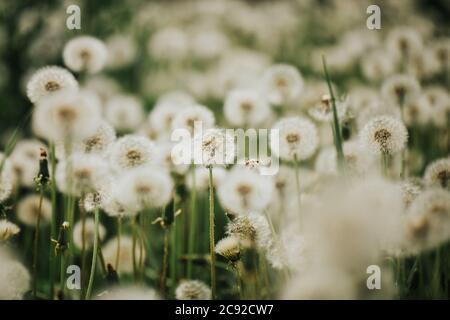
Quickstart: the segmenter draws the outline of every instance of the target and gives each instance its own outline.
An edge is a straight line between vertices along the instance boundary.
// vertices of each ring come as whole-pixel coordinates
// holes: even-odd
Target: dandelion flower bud
[[[82,221],[78,221],[75,225],[73,231],[73,239],[74,243],[77,248],[82,249],[83,247],[83,237],[84,239],[86,249],[90,249],[93,245],[95,236],[95,224],[94,219],[90,218],[86,218],[84,223],[84,227]],[[100,224],[99,227],[99,241],[103,240],[106,234],[106,230],[104,226]],[[83,234],[83,228],[84,228],[84,237]]]
[[[175,298],[178,300],[211,300],[211,289],[204,283],[198,280],[188,280],[186,281],[182,281],[178,286],[175,291]]]
[[[403,123],[393,117],[387,116],[380,116],[374,118],[368,122],[360,132],[360,140],[364,147],[371,151],[374,154],[394,154],[400,152],[404,148],[407,141],[408,135],[407,131]]]
[[[224,257],[226,259],[233,263],[239,260],[241,255],[240,243],[239,238],[233,236],[229,236],[227,237],[222,239],[216,244],[215,249],[215,253],[220,255]]]
[[[291,117],[289,118],[284,118],[280,120],[273,126],[272,130],[279,130],[279,145],[277,148],[278,141],[271,140],[270,142],[272,151],[281,158],[287,160],[304,160],[310,158],[317,149],[319,141],[316,126],[308,119],[300,117]]]
[[[78,83],[75,78],[70,72],[63,68],[55,66],[48,66],[40,69],[35,72],[31,77],[27,84],[27,95],[29,99],[33,103],[38,103],[42,98],[47,97],[57,92],[64,90],[78,90]]]
[[[38,217],[39,213],[39,209],[40,195],[36,194],[32,194],[26,196],[18,202],[16,214],[19,221],[24,224],[31,227],[35,227]],[[51,202],[46,198],[42,198],[42,204],[40,214],[41,214],[40,225],[42,227],[49,223],[51,221],[52,209]]]
[[[16,235],[20,232],[20,228],[16,225],[15,224],[10,222],[5,219],[1,219],[0,222],[0,241],[6,241]]]
[[[104,43],[96,38],[89,36],[79,36],[72,39],[68,42],[66,44],[63,51],[63,59],[66,66],[76,72],[85,71],[92,74],[98,72],[103,69],[107,61],[108,53]]]
[[[446,190],[450,185],[450,158],[444,158],[435,161],[428,165],[425,171],[424,178],[427,185],[435,187],[440,187]]]

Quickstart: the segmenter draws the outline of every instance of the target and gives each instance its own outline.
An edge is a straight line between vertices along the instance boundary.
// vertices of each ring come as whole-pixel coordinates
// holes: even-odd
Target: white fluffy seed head
[[[144,115],[143,107],[140,101],[136,98],[132,96],[122,95],[115,95],[109,99],[106,103],[105,108],[105,118],[117,131],[122,132],[130,132],[135,130],[142,122]]]
[[[270,140],[271,150],[282,159],[287,160],[304,160],[310,158],[317,149],[319,141],[316,126],[308,119],[300,117],[291,117],[287,118],[280,119],[273,127],[272,130],[279,130],[279,141]]]
[[[193,140],[193,160],[195,164],[207,166],[224,165],[233,163],[235,158],[236,151],[234,135],[223,129],[209,129],[201,134],[197,134]]]
[[[125,169],[137,168],[142,166],[157,165],[161,163],[161,156],[155,143],[151,141],[146,137],[134,135],[127,135],[120,138],[111,145],[108,151],[108,155],[110,162],[111,168],[117,172],[121,172]]]
[[[108,53],[106,47],[102,41],[96,38],[89,36],[79,36],[72,39],[68,42],[66,44],[63,51],[63,59],[66,66],[76,72],[86,71],[91,74],[101,71],[107,62]]]
[[[227,236],[216,243],[215,248],[215,253],[223,257],[231,262],[235,262],[239,260],[241,255],[241,250],[240,239],[236,237],[232,236]]]
[[[0,300],[18,300],[22,299],[25,293],[29,290],[30,282],[30,276],[28,270],[20,262],[5,254],[0,252],[0,286],[3,290],[0,290]]]
[[[224,113],[225,117],[230,124],[236,126],[240,126],[253,127],[262,124],[270,115],[270,106],[266,100],[258,91],[250,89],[234,89],[226,97],[224,104]]]
[[[29,99],[32,103],[37,103],[43,98],[51,95],[62,90],[78,90],[78,83],[73,75],[67,70],[63,68],[56,66],[47,66],[38,70],[32,75],[27,84],[27,95]]]
[[[218,187],[218,195],[221,205],[232,213],[245,215],[253,211],[260,212],[266,208],[270,201],[273,190],[273,181],[267,176],[262,176],[254,171],[238,166],[228,172],[224,180]]]
[[[96,191],[101,184],[103,180],[107,178],[110,173],[107,162],[102,157],[92,154],[74,153],[68,158],[61,161],[57,164],[55,177],[59,189],[64,192],[79,196]]]
[[[188,280],[186,281],[182,281],[177,287],[175,292],[175,296],[177,300],[211,300],[211,289],[204,283],[198,280]]]
[[[197,121],[201,125],[203,129],[208,129],[214,126],[215,121],[214,114],[207,107],[199,105],[195,105],[193,106],[187,107],[176,115],[172,122],[172,130],[181,129],[185,129],[192,133],[194,132],[194,127]]]
[[[298,96],[303,88],[303,79],[299,71],[293,66],[282,64],[278,64],[270,67],[264,72],[261,82],[261,88],[262,92],[267,98],[270,103],[274,105],[282,105],[290,102]]]
[[[381,89],[381,94],[385,100],[396,105],[400,105],[404,104],[407,100],[414,99],[420,92],[420,85],[416,78],[412,76],[403,74],[397,74],[390,77],[383,82]]]
[[[409,208],[407,218],[405,234],[406,248],[407,251],[415,252],[435,247],[450,240],[450,193],[441,189],[430,189],[423,192],[414,200]]]
[[[400,152],[405,147],[408,137],[408,133],[403,123],[395,118],[388,116],[380,116],[372,119],[364,126],[360,133],[360,140],[364,148],[365,148],[374,154],[394,154]]]
[[[120,274],[129,274],[133,272],[133,256],[132,251],[133,245],[133,241],[131,237],[121,235],[120,240],[120,244],[118,264],[116,271]],[[111,264],[115,269],[116,265],[117,250],[118,242],[118,238],[116,237],[109,240],[102,248],[106,265],[107,264]],[[141,246],[141,242],[137,240],[135,248],[135,255],[136,261],[140,261],[140,259],[145,259],[146,254]]]
[[[41,100],[36,106],[33,116],[33,130],[35,134],[50,141],[79,141],[95,133],[101,120],[101,112],[100,107],[95,99],[87,93],[80,93],[72,91],[61,91]]]
[[[30,187],[34,185],[34,179],[38,173],[39,169],[40,149],[46,149],[46,147],[43,143],[36,139],[27,139],[18,141],[10,157],[11,163],[12,166],[17,175],[19,184],[25,186]]]
[[[5,219],[0,219],[0,242],[3,242],[8,240],[19,233],[20,232],[20,228],[15,224]]]
[[[95,235],[95,223],[93,218],[86,218],[83,228],[83,221],[78,221],[75,225],[73,231],[73,239],[75,246],[79,249],[83,249],[83,241],[84,243],[85,249],[89,250],[93,246]],[[106,230],[104,226],[100,224],[99,227],[99,241],[103,240],[106,234]],[[83,235],[84,232],[84,237]]]
[[[35,194],[31,194],[26,196],[18,202],[16,214],[19,221],[24,224],[31,227],[35,227],[39,213],[39,209],[40,195]],[[40,227],[44,226],[51,221],[52,212],[52,208],[51,203],[47,198],[43,198],[41,212]]]
[[[425,171],[424,178],[425,182],[428,186],[435,187],[440,187],[444,189],[448,189],[450,185],[450,158],[442,158],[444,159],[439,159],[435,161],[428,165]]]
[[[161,298],[158,294],[154,289],[138,286],[131,285],[133,286],[126,286],[114,287],[109,289],[98,296],[97,300],[158,300]]]
[[[131,212],[137,212],[147,208],[161,207],[165,205],[171,200],[173,188],[173,182],[167,171],[162,168],[146,167],[142,167],[140,168],[132,169],[122,175],[118,181],[118,187],[117,198],[119,203],[123,204],[126,209]]]

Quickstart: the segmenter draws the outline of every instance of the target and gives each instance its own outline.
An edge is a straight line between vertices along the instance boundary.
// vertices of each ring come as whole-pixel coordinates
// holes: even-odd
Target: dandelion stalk
[[[132,235],[132,258],[133,270],[134,280],[137,281],[137,271],[136,252],[136,240],[137,242],[136,235],[136,226],[135,217],[132,217],[131,221]]]
[[[322,55],[322,60],[324,72],[329,90],[333,113],[333,123],[334,141],[337,154],[338,164],[340,169],[343,170],[345,165],[344,159],[343,146],[342,147],[343,142],[341,130],[339,121],[337,113],[336,101],[333,90],[331,82],[327,68],[325,57],[326,56]]]
[[[42,210],[42,205],[44,193],[42,188],[41,186],[40,194],[38,210],[38,212],[36,220],[35,231],[34,239],[33,260],[33,296],[36,300],[37,294],[37,284],[38,262],[38,251],[40,222],[41,218]]]
[[[115,270],[118,271],[119,265],[119,260],[120,262],[119,256],[120,258],[121,233],[122,225],[121,216],[118,216],[117,219],[117,246],[116,253],[115,266]]]
[[[95,218],[95,226],[94,241],[92,259],[90,277],[86,295],[86,299],[89,300],[91,296],[93,285],[95,274],[97,259],[98,253],[99,231],[99,210],[100,209],[96,208],[94,214]]]
[[[51,202],[52,206],[51,227],[51,239],[56,239],[57,235],[57,214],[56,191],[56,181],[55,179],[56,163],[55,146],[53,142],[50,147],[51,151],[50,152],[50,161],[51,167],[50,165],[51,175],[50,174],[51,182]],[[54,295],[54,285],[56,268],[54,250],[52,242],[50,240],[50,250],[49,254],[50,268],[50,298],[53,299]]]
[[[166,296],[165,295],[166,287],[167,269],[168,265],[169,247],[169,234],[170,229],[168,226],[164,226],[164,235],[163,254],[162,269],[161,273],[160,282],[160,289],[162,297]]]
[[[208,166],[209,172],[209,225],[210,247],[211,279],[211,283],[212,299],[214,300],[216,297],[216,281],[215,250],[214,227],[215,229],[214,220],[215,216],[214,209],[214,196],[213,181],[213,177],[212,166]]]
[[[295,174],[296,186],[297,195],[298,207],[300,211],[301,199],[301,193],[300,182],[299,163],[297,156],[298,155],[294,155]]]
[[[190,229],[188,245],[188,255],[190,256],[194,254],[194,246],[196,234],[197,215],[196,204],[196,182],[195,171],[195,167],[193,164],[192,169],[192,178],[193,186],[191,190],[191,197],[190,202],[191,206],[190,219]],[[192,270],[193,262],[190,258],[187,265],[187,277],[192,280]]]

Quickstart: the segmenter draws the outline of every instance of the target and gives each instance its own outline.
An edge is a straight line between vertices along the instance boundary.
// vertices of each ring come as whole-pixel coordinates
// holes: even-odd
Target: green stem
[[[117,243],[116,256],[115,265],[115,269],[118,273],[119,264],[120,258],[119,260],[120,254],[120,248],[121,242],[120,244],[121,238],[121,231],[122,227],[121,216],[118,216],[117,219]]]
[[[166,288],[167,268],[168,264],[169,248],[169,234],[170,228],[167,226],[165,226],[164,231],[164,238],[163,251],[162,272],[161,270],[160,287],[161,295],[164,299],[166,292]]]
[[[322,60],[324,72],[326,79],[330,95],[332,105],[333,115],[334,132],[335,138],[335,145],[337,154],[338,164],[340,170],[344,170],[345,163],[344,158],[342,136],[340,125],[337,113],[336,101],[331,82],[326,63],[325,56],[322,55]]]
[[[196,183],[195,170],[195,166],[193,166],[192,171],[192,178],[193,184],[192,184],[190,204],[191,204],[190,221],[189,226],[190,224],[190,229],[188,247],[188,255],[190,256],[194,254],[194,248],[196,233],[197,216],[196,203]],[[192,280],[192,272],[193,262],[190,258],[187,265],[187,277]]]
[[[37,276],[38,270],[38,249],[39,239],[40,223],[42,211],[42,207],[43,197],[44,196],[42,187],[41,185],[39,204],[38,211],[35,228],[33,256],[33,298],[36,299],[37,295],[37,280],[38,274]]]
[[[50,157],[51,165],[51,202],[52,206],[51,229],[51,240],[57,238],[58,226],[57,228],[58,223],[57,214],[56,191],[56,181],[55,179],[56,163],[55,146],[52,142],[51,147]],[[54,253],[54,246],[52,241],[50,241],[49,256],[50,266],[49,270],[50,276],[50,299],[54,299],[54,287],[56,268],[56,257]]]
[[[95,230],[94,241],[92,259],[90,277],[86,295],[86,299],[89,300],[91,296],[92,290],[95,274],[97,259],[98,253],[99,231],[99,210],[97,207],[94,214],[95,216]]]
[[[298,210],[300,210],[301,202],[301,194],[300,181],[299,162],[297,156],[298,155],[294,155],[295,173],[296,186],[297,196],[298,206]]]
[[[216,297],[216,272],[215,267],[216,269],[215,262],[215,246],[214,227],[215,229],[214,220],[215,216],[214,205],[214,196],[213,177],[212,166],[209,166],[209,224],[209,237],[210,247],[211,277],[211,281],[212,299],[214,300]]]

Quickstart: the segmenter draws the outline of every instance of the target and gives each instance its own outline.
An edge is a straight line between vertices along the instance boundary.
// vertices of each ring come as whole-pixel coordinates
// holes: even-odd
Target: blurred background
[[[298,67],[306,77],[321,79],[320,52],[326,52],[337,86],[345,90],[352,82],[359,81],[363,84],[369,81],[361,73],[361,57],[368,47],[363,42],[373,38],[384,38],[392,25],[414,26],[415,31],[424,35],[449,36],[450,1],[444,0],[395,0],[390,1],[330,0],[225,1],[217,0],[189,1],[143,1],[139,0],[111,1],[2,0],[0,5],[0,142],[3,146],[11,131],[21,123],[32,106],[24,94],[24,84],[33,70],[46,65],[63,65],[61,52],[66,40],[80,34],[94,35],[105,41],[113,55],[106,71],[89,81],[86,86],[101,86],[108,95],[117,91],[137,95],[147,109],[151,109],[159,95],[172,89],[183,89],[220,114],[224,93],[237,84],[248,82],[265,67],[276,62],[289,63]],[[369,32],[366,27],[366,7],[372,3],[381,6],[382,29]],[[81,9],[81,30],[67,30],[66,25],[66,7],[76,3]],[[22,134],[27,135],[29,126],[25,124]]]

